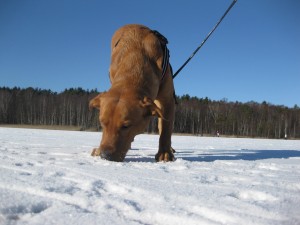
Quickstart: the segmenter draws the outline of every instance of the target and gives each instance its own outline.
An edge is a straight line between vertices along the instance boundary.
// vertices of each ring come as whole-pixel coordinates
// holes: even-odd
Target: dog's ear
[[[100,94],[98,95],[92,99],[90,100],[89,104],[89,108],[90,110],[94,108],[98,109],[99,110],[100,110],[101,96],[103,94]]]
[[[144,115],[147,116],[158,116],[159,118],[163,118],[163,115],[161,109],[159,109],[152,99],[148,98],[149,97],[144,97],[144,99],[140,101],[140,105],[145,109],[145,111]]]

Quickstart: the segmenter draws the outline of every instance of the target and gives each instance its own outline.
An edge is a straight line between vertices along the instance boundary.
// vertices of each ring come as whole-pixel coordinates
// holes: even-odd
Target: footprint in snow
[[[34,164],[30,162],[27,162],[27,165],[30,166],[34,166]]]
[[[44,211],[51,206],[48,203],[44,202],[38,202],[40,203],[28,204],[18,204],[14,206],[9,206],[1,210],[1,213],[5,216],[7,220],[19,220],[21,215],[22,216],[28,214],[32,215],[33,214],[38,214]]]
[[[45,155],[48,153],[46,152],[38,152],[38,154]]]
[[[31,176],[32,174],[28,172],[21,172],[20,175],[25,176]]]

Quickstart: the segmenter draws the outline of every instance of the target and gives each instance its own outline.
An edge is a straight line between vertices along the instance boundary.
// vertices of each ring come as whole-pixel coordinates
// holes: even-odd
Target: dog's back
[[[167,41],[161,34],[146,27],[141,25],[126,25],[115,32],[115,33],[112,39],[111,48],[111,54],[110,77],[113,86],[115,82],[122,80],[122,85],[124,88],[124,80],[133,88],[141,88],[141,86],[154,87],[154,86],[158,87],[161,79],[162,73],[163,58],[164,52],[163,46],[166,45]],[[157,96],[158,89],[155,92],[150,94],[153,99]]]

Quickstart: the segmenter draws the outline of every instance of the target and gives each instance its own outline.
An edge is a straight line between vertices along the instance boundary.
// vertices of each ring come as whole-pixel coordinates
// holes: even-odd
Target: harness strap
[[[162,76],[161,80],[163,80],[165,76],[167,69],[169,65],[169,56],[170,58],[168,47],[167,49],[167,45],[165,45],[164,48],[164,55],[162,65]]]
[[[165,76],[167,69],[169,65],[169,57],[170,57],[168,48],[167,47],[168,41],[166,37],[165,37],[160,33],[156,30],[152,30],[152,31],[159,40],[163,51],[164,51],[164,54],[162,64],[162,76],[161,80],[163,80]]]
[[[170,56],[169,51],[167,47],[168,42],[167,38],[166,38],[161,34],[157,31],[156,30],[152,30],[152,31],[159,39],[161,44],[162,50],[163,48],[164,54],[162,64],[162,76],[161,80],[162,82],[166,74],[168,68],[170,65],[171,75],[172,77],[173,75],[173,71],[171,66],[169,62],[169,60]],[[175,102],[175,104],[178,104],[177,98],[174,89],[173,95]]]

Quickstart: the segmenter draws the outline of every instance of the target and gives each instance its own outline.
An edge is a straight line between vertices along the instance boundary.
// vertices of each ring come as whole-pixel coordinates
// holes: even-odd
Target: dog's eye
[[[129,128],[131,126],[128,124],[123,124],[121,127],[122,130],[125,130]]]
[[[120,128],[125,129],[127,129],[130,128],[126,125],[124,125]]]

